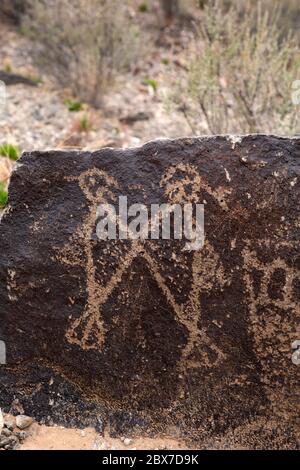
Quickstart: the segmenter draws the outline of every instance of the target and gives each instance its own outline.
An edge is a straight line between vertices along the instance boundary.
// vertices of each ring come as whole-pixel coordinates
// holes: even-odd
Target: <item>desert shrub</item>
[[[205,4],[209,0],[160,0],[161,10],[163,14],[164,20],[164,26],[170,26],[174,22],[182,28],[187,28],[188,26],[192,26],[193,18],[193,14],[203,8]]]
[[[299,4],[299,0],[251,0],[251,5],[258,6],[256,5],[260,4],[263,11],[271,11],[275,8],[280,9],[280,14],[278,17],[278,25],[283,32],[287,33],[292,30],[293,32],[298,33],[298,40],[300,36],[299,33],[300,9]],[[239,4],[242,9],[246,7],[250,0],[239,0]],[[231,4],[234,0],[230,0]]]
[[[146,13],[148,10],[148,6],[146,2],[143,2],[139,4],[138,7],[138,11],[142,13]]]
[[[262,8],[260,3],[251,1],[233,2],[229,6],[219,0],[213,0],[205,5],[195,40],[191,48],[187,71],[178,81],[171,99],[184,114],[194,132],[219,133],[276,132],[281,133],[294,132],[297,121],[298,110],[293,104],[291,98],[291,87],[298,74],[299,58],[299,50],[293,37],[284,35],[279,27],[280,11],[274,6],[268,10]]]
[[[0,3],[0,12],[12,20],[16,23],[20,22],[21,18],[24,13],[26,9],[26,1],[28,0],[1,0]]]
[[[75,96],[86,102],[96,105],[100,104],[104,92],[114,81],[118,74],[129,71],[136,60],[140,49],[139,45],[140,35],[136,25],[132,24],[125,5],[117,0],[75,0],[71,3],[67,0],[28,0],[28,11],[23,21],[23,31],[31,36],[38,44],[38,56],[39,64],[56,77],[64,87],[70,87]]]
[[[179,5],[179,0],[160,0],[161,5],[164,13],[166,17],[170,17],[175,16],[179,13],[180,10]]]

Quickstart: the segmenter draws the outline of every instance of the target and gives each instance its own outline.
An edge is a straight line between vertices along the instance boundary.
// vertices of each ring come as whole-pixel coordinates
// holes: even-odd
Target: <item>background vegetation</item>
[[[300,78],[299,35],[300,5],[298,0],[132,0],[121,2],[117,0],[0,0],[0,80],[4,80],[8,86],[8,105],[4,114],[0,112],[0,188],[1,206],[5,205],[8,180],[7,173],[19,158],[20,150],[53,146],[70,147],[132,146],[157,137],[223,133],[246,133],[250,132],[292,134],[299,133],[299,107],[292,103],[292,84]]]
[[[175,93],[171,94],[171,100],[179,105],[190,125],[193,132],[222,133],[240,133],[267,132],[290,133],[296,128],[299,111],[291,101],[291,85],[299,75],[299,44],[296,31],[286,25],[281,27],[283,15],[282,3],[249,1],[232,2],[216,0],[205,3],[203,11],[203,15],[196,25],[196,30],[186,70],[176,81]]]

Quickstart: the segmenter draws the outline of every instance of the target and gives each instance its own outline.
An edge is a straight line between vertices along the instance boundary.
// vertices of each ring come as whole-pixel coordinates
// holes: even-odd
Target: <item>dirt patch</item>
[[[107,435],[103,437],[93,429],[89,428],[83,430],[75,429],[68,429],[61,427],[54,427],[40,426],[36,424],[32,428],[32,435],[27,438],[21,446],[19,450],[159,450],[188,449],[188,446],[183,442],[172,438],[156,437],[158,438],[139,437],[132,439],[123,437],[119,438],[113,438]]]

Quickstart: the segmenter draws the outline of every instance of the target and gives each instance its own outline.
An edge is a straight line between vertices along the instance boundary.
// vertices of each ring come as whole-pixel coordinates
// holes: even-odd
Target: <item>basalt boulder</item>
[[[79,426],[94,425],[102,431],[108,426],[112,434],[141,433],[179,435],[206,448],[299,448],[299,366],[295,357],[300,336],[299,322],[300,314],[300,139],[252,135],[243,137],[223,136],[149,142],[141,148],[119,150],[106,148],[95,152],[77,151],[24,152],[12,176],[9,191],[9,204],[0,223],[0,340],[5,343],[7,365],[0,365],[0,407],[8,412],[13,400],[18,400],[26,413],[39,420]],[[128,206],[135,204],[204,204],[205,244],[197,250],[186,249],[185,239],[102,240],[97,237],[97,209],[100,204],[116,204],[120,196],[127,196]]]

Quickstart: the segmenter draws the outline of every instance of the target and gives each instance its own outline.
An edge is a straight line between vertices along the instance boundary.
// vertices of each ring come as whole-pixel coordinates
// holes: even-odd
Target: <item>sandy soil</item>
[[[108,436],[101,436],[93,429],[89,428],[84,430],[74,429],[68,429],[61,427],[54,427],[40,426],[34,423],[29,436],[20,447],[20,450],[161,450],[166,449],[170,450],[175,449],[188,449],[188,447],[183,441],[179,441],[171,438],[154,438],[140,437],[124,442],[124,438],[112,438]]]

